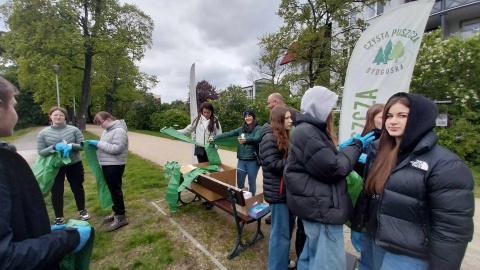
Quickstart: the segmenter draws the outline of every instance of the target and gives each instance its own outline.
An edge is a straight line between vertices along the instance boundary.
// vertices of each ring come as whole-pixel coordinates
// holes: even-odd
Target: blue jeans
[[[248,178],[249,190],[252,194],[252,196],[255,196],[256,192],[256,180],[259,168],[258,164],[257,164],[256,160],[240,160],[239,158],[237,165],[237,186],[241,189],[245,187],[245,179],[248,174]]]
[[[271,228],[269,245],[268,266],[268,270],[277,270],[288,269],[289,258],[291,237],[292,235],[295,219],[294,215],[288,208],[287,203],[275,203],[269,205],[271,213]]]
[[[304,248],[298,261],[297,266],[297,270],[311,270],[318,269],[341,270],[346,270],[346,260],[344,244],[343,225],[327,225],[317,222],[303,220],[304,228],[307,237]]]
[[[359,265],[359,270],[380,270],[381,268],[385,253],[385,250],[379,246],[375,244],[374,239],[368,232],[361,232],[361,256],[359,260],[358,259]]]
[[[381,247],[375,244],[374,239],[368,233],[364,232],[361,237],[361,244],[362,248],[361,257],[359,261],[359,270],[399,270],[403,269],[420,270],[428,270],[428,260],[419,259],[403,255],[394,254],[386,251]]]

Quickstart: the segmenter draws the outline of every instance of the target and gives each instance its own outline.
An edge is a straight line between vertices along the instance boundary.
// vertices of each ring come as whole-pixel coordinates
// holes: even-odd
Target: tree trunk
[[[86,132],[86,123],[87,119],[91,93],[91,81],[92,61],[94,53],[92,48],[90,44],[85,44],[86,50],[85,56],[85,61],[84,74],[82,84],[82,93],[79,119],[78,120],[78,127],[82,132]]]

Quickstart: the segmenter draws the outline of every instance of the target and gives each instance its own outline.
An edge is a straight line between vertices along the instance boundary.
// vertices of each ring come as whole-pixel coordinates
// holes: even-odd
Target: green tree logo
[[[378,65],[381,63],[386,63],[387,61],[385,59],[384,52],[382,47],[381,46],[373,62],[374,63]]]
[[[401,58],[404,54],[404,47],[403,43],[399,41],[393,46],[393,44],[391,40],[390,39],[384,49],[380,47],[374,60],[373,63],[377,64],[377,65],[382,64],[386,64],[393,59],[395,63],[397,63],[399,58]]]
[[[404,54],[404,46],[402,42],[400,41],[398,41],[393,48],[390,54],[390,58],[396,63],[397,63],[399,58],[401,58]]]

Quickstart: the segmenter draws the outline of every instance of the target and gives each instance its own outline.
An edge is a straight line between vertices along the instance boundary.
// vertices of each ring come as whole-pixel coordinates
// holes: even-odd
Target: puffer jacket
[[[113,165],[122,165],[126,164],[127,160],[129,142],[128,141],[127,127],[124,120],[115,120],[106,127],[102,134],[99,142],[97,145],[97,157],[100,165],[104,166]]]
[[[69,165],[77,163],[81,161],[81,156],[79,152],[83,150],[81,144],[84,140],[84,137],[81,131],[76,127],[66,124],[58,126],[53,125],[41,130],[37,136],[37,146],[38,154],[42,156],[47,156],[51,154],[50,150],[55,150],[54,148],[56,144],[65,140],[68,144],[72,144],[72,149],[69,156],[72,162]]]
[[[251,133],[242,131],[243,126],[234,130],[217,135],[214,138],[215,140],[224,138],[233,137],[238,137],[244,134],[246,140],[245,144],[238,145],[237,150],[237,159],[242,160],[256,160],[256,156],[258,153],[259,144],[261,140],[261,127],[257,124],[254,129]]]
[[[326,122],[305,114],[298,114],[297,119],[297,126],[291,137],[290,151],[285,172],[285,179],[288,208],[296,215],[303,220],[318,222],[325,224],[336,225],[344,224],[351,216],[353,212],[353,206],[347,190],[346,176],[352,171],[362,151],[362,143],[358,140],[354,140],[351,145],[344,147],[338,154],[334,144],[326,132]]]
[[[281,153],[278,148],[272,129],[269,124],[264,124],[261,129],[261,137],[262,137],[259,149],[259,157],[261,161],[263,176],[263,189],[265,202],[271,203],[286,203],[285,186],[282,180],[283,176],[283,173],[287,160],[283,158]]]
[[[380,195],[375,218],[369,220],[366,226],[369,233],[375,237],[375,243],[389,252],[429,260],[429,269],[459,269],[468,243],[473,238],[473,217],[475,203],[473,193],[474,182],[472,174],[468,166],[458,156],[441,146],[437,144],[438,137],[433,131],[438,110],[435,104],[422,96],[408,93],[399,93],[394,96],[402,95],[408,98],[410,109],[408,119],[399,149],[398,164],[388,177]],[[360,215],[356,213],[362,209],[356,206],[354,223],[362,222],[357,219]],[[376,156],[367,156],[367,168],[371,159],[375,160]]]
[[[0,269],[59,269],[59,263],[65,256],[73,252],[80,242],[80,236],[76,229],[59,230],[52,232],[46,206],[39,187],[34,175],[26,161],[18,154],[12,151],[13,147],[2,144],[0,150]]]
[[[194,134],[194,140],[198,143],[204,145],[208,144],[210,138],[215,138],[213,137],[222,133],[221,125],[217,118],[214,119],[218,124],[218,129],[215,123],[214,126],[214,131],[210,132],[208,129],[209,124],[211,120],[205,118],[202,114],[197,122],[195,119],[192,124],[190,124],[183,129],[177,131],[185,135]]]

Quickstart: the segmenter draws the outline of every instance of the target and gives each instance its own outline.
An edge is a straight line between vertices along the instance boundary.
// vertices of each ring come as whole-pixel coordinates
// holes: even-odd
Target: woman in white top
[[[213,139],[214,136],[222,133],[221,126],[217,118],[214,114],[214,108],[209,102],[205,102],[200,105],[198,117],[190,124],[185,128],[181,130],[177,130],[181,133],[185,135],[194,134],[194,140],[198,143],[205,145],[208,143],[210,138]],[[204,147],[196,146],[195,149],[195,154],[199,163],[205,162],[209,161]]]

